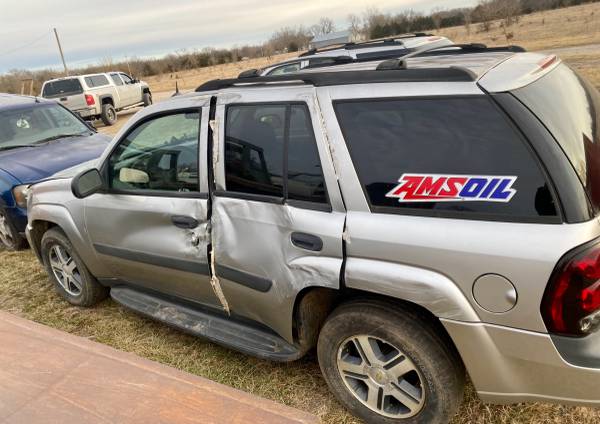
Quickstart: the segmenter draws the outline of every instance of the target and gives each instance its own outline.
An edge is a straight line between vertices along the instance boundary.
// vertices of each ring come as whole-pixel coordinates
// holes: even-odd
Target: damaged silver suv
[[[333,393],[353,413],[371,423],[447,423],[461,403],[466,372],[483,401],[498,403],[542,401],[599,406],[600,398],[600,96],[592,86],[554,56],[527,53],[513,47],[488,49],[480,45],[463,45],[387,61],[345,65],[283,76],[210,81],[194,92],[142,110],[121,130],[94,169],[79,169],[34,186],[29,197],[28,238],[62,297],[74,305],[89,306],[109,295],[120,304],[172,326],[257,357],[279,361],[296,360],[315,347],[323,374]]]

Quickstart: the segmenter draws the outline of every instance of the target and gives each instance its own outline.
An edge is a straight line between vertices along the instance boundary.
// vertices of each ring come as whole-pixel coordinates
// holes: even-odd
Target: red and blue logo
[[[461,201],[509,202],[518,191],[511,186],[518,180],[516,176],[459,175],[437,174],[411,174],[407,173],[402,175],[397,186],[385,195],[389,198],[396,198],[400,202],[438,202]]]

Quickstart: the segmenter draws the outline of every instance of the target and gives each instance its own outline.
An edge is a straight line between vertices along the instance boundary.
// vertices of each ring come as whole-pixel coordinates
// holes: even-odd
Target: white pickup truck
[[[105,125],[114,125],[117,120],[117,112],[124,109],[140,106],[147,106],[152,104],[152,95],[148,84],[133,78],[121,72],[104,73],[72,76],[50,80],[44,83],[41,92],[43,98],[58,99],[63,105],[87,120],[101,119]]]

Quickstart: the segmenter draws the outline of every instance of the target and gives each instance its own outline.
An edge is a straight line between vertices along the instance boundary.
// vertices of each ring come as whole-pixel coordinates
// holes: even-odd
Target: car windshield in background
[[[57,138],[79,135],[90,131],[88,127],[84,124],[71,113],[60,106],[55,104],[48,104],[46,105],[37,105],[26,108],[20,108],[13,110],[0,111],[0,149],[5,149],[14,146],[34,145],[37,143]]]
[[[537,81],[521,89],[514,91],[514,95],[532,110],[557,140],[567,156],[585,187],[596,214],[600,212],[600,127],[600,95],[596,89],[567,66],[562,64],[548,74]]]
[[[67,79],[54,81],[49,82],[44,85],[42,96],[48,98],[66,96],[81,94],[83,91],[80,81],[76,78]]]

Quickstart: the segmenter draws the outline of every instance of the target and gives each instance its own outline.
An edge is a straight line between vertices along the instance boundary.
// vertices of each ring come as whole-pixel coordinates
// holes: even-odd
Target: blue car
[[[37,98],[4,94],[0,94],[0,241],[8,250],[17,250],[26,246],[25,231],[27,220],[27,191],[30,184],[46,178],[62,170],[99,157],[107,146],[110,138],[100,134],[93,128],[58,103]]]

